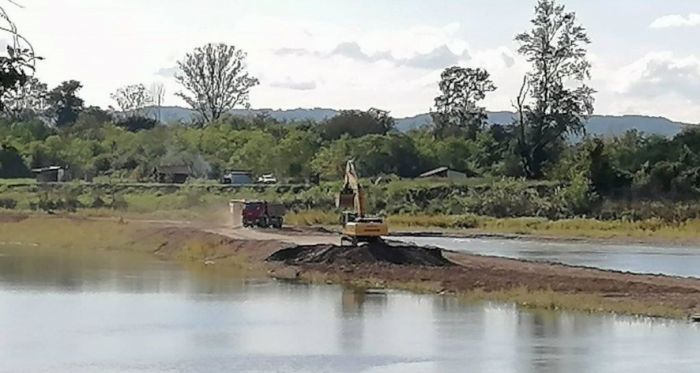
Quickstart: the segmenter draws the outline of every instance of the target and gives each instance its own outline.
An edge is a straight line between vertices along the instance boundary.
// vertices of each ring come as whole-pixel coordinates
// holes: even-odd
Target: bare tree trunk
[[[516,107],[518,114],[518,124],[519,128],[518,141],[518,152],[520,156],[523,169],[523,171],[527,177],[532,177],[531,156],[527,150],[526,128],[524,111],[525,109],[525,101],[530,89],[530,85],[527,76],[524,76],[520,90],[516,100]]]
[[[158,122],[162,122],[162,107],[164,100],[166,91],[163,83],[153,83],[151,87],[151,92],[153,100],[153,103],[155,107],[155,118]]]

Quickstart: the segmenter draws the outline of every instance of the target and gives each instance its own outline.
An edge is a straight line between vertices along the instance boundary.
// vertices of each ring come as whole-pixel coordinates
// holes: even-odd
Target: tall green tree
[[[336,140],[340,138],[344,135],[354,138],[372,134],[386,134],[394,128],[395,122],[388,111],[374,108],[367,111],[353,110],[345,110],[324,122],[321,126],[321,132],[324,140]]]
[[[69,126],[75,123],[84,108],[84,100],[78,96],[78,92],[82,88],[82,84],[75,80],[70,80],[62,83],[48,93],[47,100],[49,107],[48,111],[55,124],[58,128]]]
[[[435,98],[435,110],[432,114],[434,130],[434,135],[439,138],[457,135],[464,135],[470,139],[475,139],[478,132],[482,130],[487,121],[487,115],[485,109],[477,104],[485,98],[487,93],[495,91],[496,87],[490,79],[490,75],[485,69],[477,68],[465,68],[457,66],[446,68],[442,73],[439,85],[440,95]]]
[[[516,104],[518,114],[516,151],[521,160],[524,174],[532,179],[542,177],[544,167],[548,162],[557,158],[563,142],[568,134],[579,134],[585,131],[585,123],[593,112],[593,89],[587,86],[585,82],[590,79],[590,64],[587,59],[587,46],[590,42],[585,29],[577,23],[575,13],[566,11],[565,6],[558,4],[556,0],[538,0],[532,22],[532,29],[516,36],[515,40],[520,44],[518,51],[531,64],[532,70],[525,76]]]
[[[179,71],[175,76],[176,81],[183,87],[186,92],[179,92],[175,94],[183,99],[191,108],[200,114],[206,123],[219,119],[225,113],[238,106],[249,107],[249,93],[251,88],[259,84],[258,79],[250,75],[247,70],[247,57],[246,53],[232,45],[210,43],[195,49],[178,62]]]

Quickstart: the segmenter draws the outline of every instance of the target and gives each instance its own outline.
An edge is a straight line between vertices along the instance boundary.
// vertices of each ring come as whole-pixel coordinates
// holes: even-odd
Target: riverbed
[[[533,372],[633,372],[656,371],[695,372],[700,369],[700,357],[695,350],[700,341],[700,327],[686,322],[542,311],[522,310],[510,305],[486,303],[465,303],[454,297],[419,295],[380,290],[356,291],[336,286],[307,285],[238,276],[234,270],[196,265],[186,266],[144,255],[107,251],[56,251],[45,247],[0,247],[0,372],[184,371],[291,372],[460,372],[464,371]]]

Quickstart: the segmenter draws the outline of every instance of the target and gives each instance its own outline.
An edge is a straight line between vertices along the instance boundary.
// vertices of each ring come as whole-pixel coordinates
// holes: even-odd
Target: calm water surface
[[[333,286],[311,286],[249,279],[215,268],[188,268],[146,257],[107,252],[97,253],[77,252],[61,255],[49,249],[0,247],[0,372],[95,372],[128,371],[169,372],[177,371],[292,372],[692,372],[700,372],[700,328],[684,322],[668,322],[566,313],[522,311],[510,306],[486,304],[466,304],[449,297],[421,296],[388,292],[357,292]]]
[[[425,245],[440,247],[452,250],[487,255],[538,261],[544,261],[638,273],[662,274],[686,277],[700,277],[700,247],[665,247],[633,244],[623,245],[609,245],[597,243],[575,242],[550,242],[518,240],[453,238],[420,237],[402,237],[402,241]]]

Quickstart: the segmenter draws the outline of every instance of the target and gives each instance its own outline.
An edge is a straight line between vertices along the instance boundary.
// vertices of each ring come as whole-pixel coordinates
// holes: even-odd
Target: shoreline
[[[606,238],[601,238],[571,235],[567,236],[563,235],[527,234],[508,233],[476,229],[448,230],[431,227],[424,229],[409,229],[403,228],[393,229],[387,237],[391,238],[414,237],[418,238],[425,237],[464,239],[501,240],[517,241],[575,243],[611,245],[632,245],[653,246],[657,245],[684,248],[696,248],[700,249],[700,245],[696,239],[674,239],[650,236],[645,238],[625,236],[617,236]],[[339,230],[320,225],[320,226],[313,225],[311,226],[294,226],[293,228],[303,229],[324,234],[338,234]]]
[[[581,236],[567,236],[532,234],[520,234],[483,231],[466,232],[462,233],[456,232],[429,231],[399,231],[391,233],[388,237],[431,237],[463,239],[504,240],[514,241],[576,243],[610,245],[629,245],[652,246],[659,245],[671,247],[688,248],[696,247],[700,249],[697,240],[686,239],[688,240],[669,239],[658,237],[649,237],[645,239],[641,239],[637,237],[627,237],[597,238]]]
[[[452,264],[443,268],[417,265],[397,265],[385,262],[325,262],[288,265],[283,262],[269,262],[269,258],[280,250],[317,244],[332,245],[337,240],[335,235],[306,228],[270,232],[227,228],[223,226],[206,227],[196,223],[178,224],[171,222],[145,222],[60,216],[27,216],[13,219],[3,218],[0,225],[0,242],[33,244],[67,250],[93,250],[97,247],[120,251],[136,251],[149,253],[165,259],[199,263],[206,266],[233,266],[249,273],[264,274],[274,278],[323,284],[329,283],[368,288],[388,288],[423,293],[443,294],[474,300],[510,302],[524,307],[684,319],[700,312],[700,279],[655,275],[635,274],[589,268],[476,255],[439,250]]]

